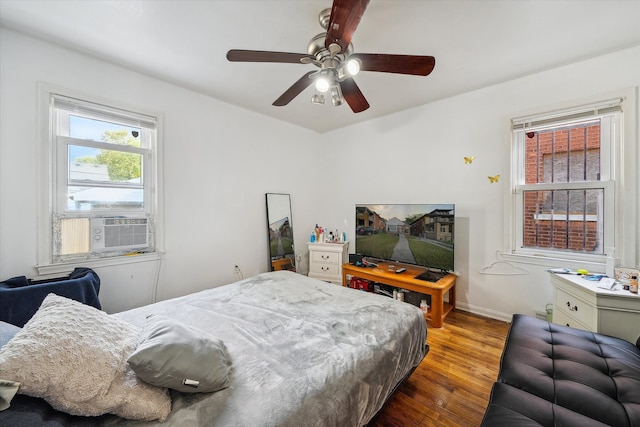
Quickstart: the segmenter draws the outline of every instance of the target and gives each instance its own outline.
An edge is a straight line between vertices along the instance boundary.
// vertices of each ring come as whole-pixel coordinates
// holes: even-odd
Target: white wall
[[[456,203],[456,267],[462,274],[458,281],[458,306],[506,320],[514,313],[542,310],[551,299],[551,288],[543,266],[521,265],[531,272],[525,276],[480,275],[479,270],[496,260],[496,251],[505,249],[505,195],[509,187],[509,119],[521,113],[624,88],[640,86],[640,46],[494,86],[330,133],[320,135],[249,112],[125,69],[2,29],[0,38],[0,280],[17,275],[34,276],[37,259],[36,83],[42,81],[164,113],[164,190],[166,254],[161,265],[151,262],[97,270],[103,281],[101,298],[107,311],[117,311],[149,302],[159,268],[158,297],[162,299],[237,280],[232,267],[238,263],[246,277],[268,269],[264,192],[290,192],[297,252],[306,255],[306,241],[315,223],[346,231],[353,237],[355,203]],[[284,168],[264,160],[283,155],[290,160]],[[500,183],[490,185],[487,175],[501,174]],[[463,156],[476,156],[472,165],[464,165]]]
[[[505,197],[509,192],[510,156],[510,119],[535,110],[542,112],[551,105],[576,102],[590,97],[640,85],[640,47],[636,47],[464,94],[329,134],[325,139],[324,151],[341,160],[348,159],[349,168],[336,186],[340,188],[338,200],[321,214],[327,223],[348,225],[350,230],[354,229],[354,204],[359,203],[455,203],[456,210],[455,263],[462,275],[457,282],[457,301],[460,307],[498,318],[509,319],[513,313],[531,314],[536,310],[544,311],[545,305],[552,302],[552,289],[544,266],[513,264],[529,271],[528,275],[482,275],[479,270],[498,260],[496,252],[505,250],[506,232]],[[501,174],[499,183],[491,184],[487,176]],[[636,150],[629,164],[637,166],[640,160]],[[463,156],[475,156],[472,164],[465,164]],[[638,241],[637,228],[633,225],[634,235],[629,237]],[[631,265],[638,265],[637,256]]]
[[[212,99],[140,74],[10,31],[2,29],[0,35],[0,262],[0,280],[19,275],[35,276],[37,260],[37,82],[43,82],[159,112],[164,113],[164,177],[165,253],[161,264],[148,262],[96,269],[102,280],[101,299],[107,311],[117,311],[150,302],[159,267],[158,298],[163,299],[234,281],[240,278],[233,270],[237,263],[246,277],[268,270],[265,192],[292,193],[294,225],[298,207],[307,203],[307,177],[317,176],[317,166],[307,155],[314,146],[316,134]],[[275,159],[288,159],[286,163],[275,163]],[[301,230],[296,239],[303,239]]]

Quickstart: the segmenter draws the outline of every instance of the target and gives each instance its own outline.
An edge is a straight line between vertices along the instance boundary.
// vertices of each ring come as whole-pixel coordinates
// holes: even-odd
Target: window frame
[[[160,168],[162,164],[162,114],[120,102],[88,95],[43,83],[38,83],[39,101],[38,127],[39,131],[39,194],[38,263],[36,267],[40,275],[71,271],[79,263],[90,267],[113,265],[135,261],[146,261],[157,258],[162,254],[163,239]],[[59,255],[57,251],[61,220],[68,218],[92,218],[110,216],[122,216],[130,218],[148,218],[150,225],[150,249],[144,256],[130,257],[121,252],[99,253],[92,252],[72,255]],[[67,148],[71,145],[141,154],[142,184],[92,182],[74,181],[69,178],[69,158]],[[93,119],[119,123],[123,122],[108,115],[114,111],[125,113],[125,117],[140,117],[153,120],[155,129],[148,130],[149,122],[140,127],[141,147],[121,146],[104,142],[70,137],[68,123],[64,125],[64,116],[77,115]],[[123,209],[67,210],[67,187],[76,185],[95,187],[126,188],[138,187],[143,189],[143,209]],[[94,109],[94,113],[63,111],[59,118],[55,104],[55,98],[67,98]],[[105,114],[99,111],[101,106]],[[124,125],[131,124],[125,120]]]
[[[127,146],[116,147],[112,144],[95,141],[78,139],[59,135],[54,137],[56,141],[56,183],[55,196],[57,205],[55,209],[59,212],[71,215],[78,213],[77,210],[69,210],[62,195],[66,194],[69,187],[77,186],[97,188],[117,188],[121,189],[132,188],[143,190],[143,209],[103,209],[90,211],[107,215],[132,215],[144,213],[152,216],[152,202],[153,196],[147,183],[152,179],[152,148],[146,149]],[[142,184],[120,183],[111,184],[99,182],[92,182],[71,179],[65,171],[69,171],[69,161],[68,150],[70,145],[81,147],[101,149],[141,155],[142,161]]]
[[[615,257],[617,265],[634,266],[637,262],[635,244],[624,238],[625,232],[637,236],[638,230],[634,223],[637,214],[638,192],[637,176],[629,167],[637,156],[636,141],[636,89],[630,89],[609,95],[589,100],[582,104],[564,105],[543,113],[537,112],[515,118],[511,122],[511,176],[508,200],[505,204],[508,223],[506,247],[503,256],[509,260],[553,267],[559,266],[573,268],[588,267],[595,271],[604,270],[607,257]],[[554,190],[558,189],[602,189],[604,193],[603,212],[604,231],[603,254],[596,254],[565,250],[523,247],[524,235],[523,226],[524,190]],[[533,130],[541,130],[582,121],[588,118],[605,118],[601,123],[601,172],[600,181],[591,181],[525,184],[524,144],[525,132]],[[538,122],[536,127],[527,125]],[[622,153],[630,154],[627,159]],[[619,113],[614,112],[616,108],[620,109]]]

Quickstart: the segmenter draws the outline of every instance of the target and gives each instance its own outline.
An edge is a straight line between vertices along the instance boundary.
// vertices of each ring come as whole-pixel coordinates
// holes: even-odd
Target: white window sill
[[[69,261],[52,264],[37,265],[36,267],[39,276],[50,275],[69,274],[77,267],[83,267],[94,268],[105,267],[135,263],[156,261],[161,259],[162,252],[153,252],[151,253],[145,253],[128,255],[102,258]]]
[[[536,265],[547,268],[568,268],[573,270],[582,269],[595,272],[600,272],[604,273],[606,269],[606,263],[592,260],[583,260],[563,258],[544,255],[524,254],[517,254],[502,252],[500,256],[502,260],[517,263]]]

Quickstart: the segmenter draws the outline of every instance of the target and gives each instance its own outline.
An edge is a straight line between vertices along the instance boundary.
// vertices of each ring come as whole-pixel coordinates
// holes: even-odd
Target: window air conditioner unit
[[[149,234],[148,219],[144,218],[134,218],[111,217],[107,218],[91,218],[91,250],[95,252],[122,251],[127,251],[146,248],[149,248]]]

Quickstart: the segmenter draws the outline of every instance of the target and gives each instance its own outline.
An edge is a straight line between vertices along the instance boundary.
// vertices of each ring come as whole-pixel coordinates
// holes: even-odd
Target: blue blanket
[[[33,281],[22,276],[12,278],[0,283],[0,320],[21,327],[36,313],[45,297],[50,293],[54,293],[78,301],[101,310],[99,298],[100,280],[98,276],[91,268],[77,268],[67,277],[38,281]]]

